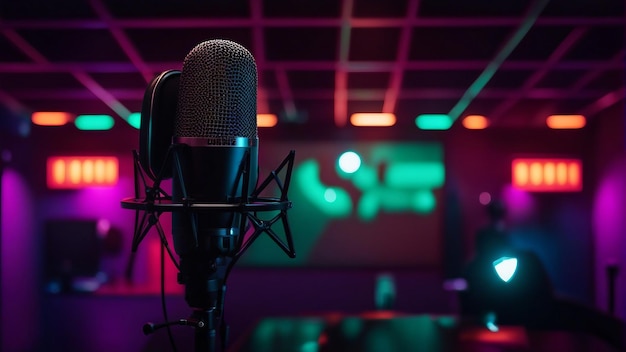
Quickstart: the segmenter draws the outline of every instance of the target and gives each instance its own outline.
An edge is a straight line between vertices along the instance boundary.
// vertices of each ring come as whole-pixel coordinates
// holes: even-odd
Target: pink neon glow
[[[512,183],[514,187],[528,191],[543,192],[563,191],[572,192],[582,190],[582,162],[578,159],[566,159],[536,158],[534,159],[514,159],[512,163]]]
[[[84,157],[49,157],[47,163],[47,182],[48,188],[55,189],[64,189],[81,188],[95,186],[111,186],[117,184],[119,171],[119,163],[117,157]]]

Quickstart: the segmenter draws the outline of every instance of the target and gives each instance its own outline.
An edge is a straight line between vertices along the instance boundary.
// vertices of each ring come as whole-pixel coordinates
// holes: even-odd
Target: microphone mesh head
[[[256,106],[257,102],[257,70],[254,58],[248,50],[239,44],[226,40],[210,40],[199,44],[191,50],[185,58],[181,75],[174,137],[200,137],[209,139],[209,144],[231,144],[235,137],[257,138]]]

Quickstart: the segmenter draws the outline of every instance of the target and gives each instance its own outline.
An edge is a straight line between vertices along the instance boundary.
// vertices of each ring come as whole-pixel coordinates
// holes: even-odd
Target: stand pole
[[[609,264],[606,269],[608,282],[608,310],[611,315],[615,314],[615,300],[616,280],[618,273],[618,268],[617,264]]]
[[[198,321],[198,322],[195,328],[194,337],[194,352],[216,352],[217,338],[215,316],[215,309],[214,308],[207,310],[194,310],[191,318]]]

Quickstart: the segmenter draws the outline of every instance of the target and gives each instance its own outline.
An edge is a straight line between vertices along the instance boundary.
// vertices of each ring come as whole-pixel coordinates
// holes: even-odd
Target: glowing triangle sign
[[[516,269],[517,269],[518,259],[513,257],[501,257],[493,262],[493,265],[498,275],[504,282],[508,282],[512,278],[515,273]]]

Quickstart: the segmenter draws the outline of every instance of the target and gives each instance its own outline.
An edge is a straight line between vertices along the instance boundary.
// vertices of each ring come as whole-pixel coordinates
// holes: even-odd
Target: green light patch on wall
[[[452,125],[454,121],[449,115],[445,114],[423,114],[416,117],[415,122],[417,127],[423,130],[448,130]]]
[[[342,140],[323,143],[310,141],[267,143],[259,154],[260,175],[266,175],[272,171],[271,167],[280,163],[285,151],[291,148],[297,151],[288,195],[293,204],[289,216],[298,256],[294,259],[288,258],[269,236],[261,236],[241,259],[239,265],[250,266],[288,267],[301,266],[326,268],[437,267],[441,264],[441,235],[444,211],[442,206],[444,178],[444,147],[440,142],[412,141],[377,141]],[[381,233],[385,239],[385,245],[381,247]]]
[[[134,112],[136,113],[131,113],[128,117],[127,121],[129,125],[135,128],[135,129],[139,129],[141,124],[141,113],[139,112]]]
[[[443,151],[440,145],[435,143],[377,143],[365,146],[355,146],[356,150],[349,150],[337,155],[335,167],[336,176],[351,183],[351,186],[328,185],[321,183],[320,172],[325,167],[318,158],[307,159],[297,167],[294,175],[297,186],[311,203],[329,217],[344,217],[355,212],[359,219],[366,221],[375,220],[380,213],[401,213],[410,212],[420,214],[429,214],[436,208],[437,202],[434,190],[442,187],[445,180],[445,168],[443,162]],[[356,206],[353,210],[353,201]]]
[[[75,126],[80,130],[89,130],[93,131],[97,130],[99,131],[110,130],[114,125],[114,119],[109,115],[80,115],[76,117],[74,122]]]
[[[389,165],[386,169],[384,176],[385,183],[390,187],[407,189],[416,188],[437,188],[442,186],[445,178],[445,169],[442,162],[398,162]]]
[[[306,191],[303,193],[307,200],[315,205],[318,209],[322,211],[328,216],[335,218],[341,218],[349,215],[352,209],[352,202],[349,194],[344,190],[338,187],[329,187],[323,184],[320,179],[320,165],[316,160],[310,159],[303,162],[294,172],[293,178],[296,186]]]

